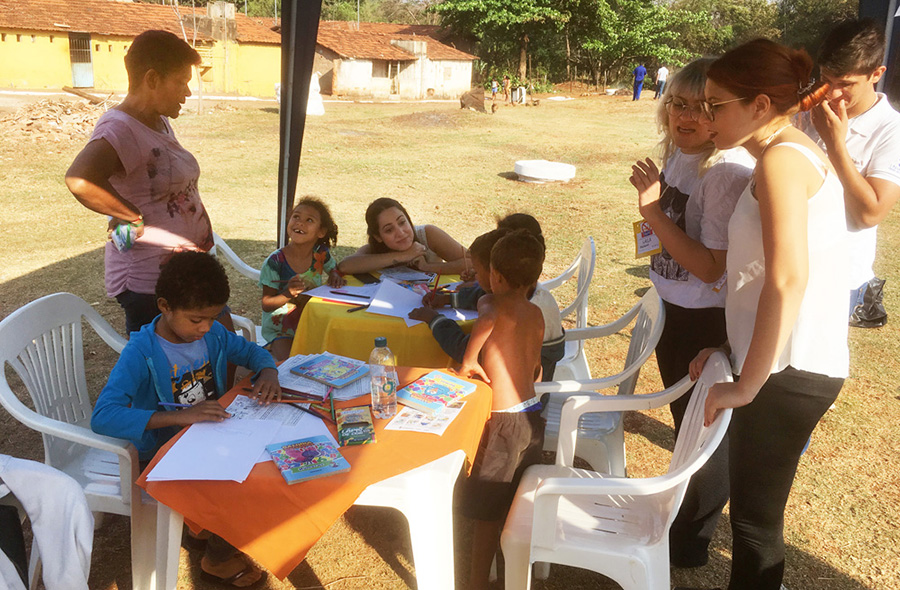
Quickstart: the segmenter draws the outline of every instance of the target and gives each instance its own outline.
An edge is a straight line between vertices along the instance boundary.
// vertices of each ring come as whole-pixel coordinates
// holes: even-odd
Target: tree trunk
[[[570,68],[571,60],[571,52],[569,35],[568,26],[565,31],[566,53],[566,76],[567,80],[572,80],[571,75],[571,66]]]
[[[527,47],[529,39],[527,34],[523,34],[520,40],[520,50],[518,74],[518,79],[521,83],[526,79],[527,71]]]

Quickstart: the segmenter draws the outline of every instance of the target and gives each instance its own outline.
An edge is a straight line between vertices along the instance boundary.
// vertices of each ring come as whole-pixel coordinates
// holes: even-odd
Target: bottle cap
[[[376,337],[374,342],[376,347],[385,347],[387,346],[387,342],[386,337]]]

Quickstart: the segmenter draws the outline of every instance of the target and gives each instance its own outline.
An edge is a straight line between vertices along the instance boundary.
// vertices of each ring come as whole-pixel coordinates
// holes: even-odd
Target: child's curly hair
[[[307,206],[316,210],[319,214],[321,227],[326,230],[325,236],[321,238],[317,241],[317,245],[324,246],[329,248],[333,247],[337,244],[338,232],[338,227],[332,216],[328,207],[320,198],[313,196],[306,196],[297,201],[291,213],[301,206]]]
[[[216,305],[226,305],[230,295],[230,289],[227,276],[223,267],[214,257],[206,253],[193,251],[185,251],[173,254],[163,266],[155,288],[157,298],[164,298],[173,310],[184,309],[198,309]]]

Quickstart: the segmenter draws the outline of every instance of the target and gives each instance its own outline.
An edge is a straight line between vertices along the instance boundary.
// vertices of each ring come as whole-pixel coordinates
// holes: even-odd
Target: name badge
[[[635,242],[635,257],[638,258],[649,256],[661,252],[661,246],[657,236],[654,233],[649,223],[644,220],[633,222],[633,227]]]

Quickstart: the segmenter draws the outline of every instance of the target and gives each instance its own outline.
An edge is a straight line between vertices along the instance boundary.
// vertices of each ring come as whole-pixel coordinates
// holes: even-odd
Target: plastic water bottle
[[[394,355],[387,346],[386,337],[376,337],[375,342],[375,347],[371,353],[369,358],[372,405],[375,417],[383,419],[393,418],[397,411],[397,402],[396,393],[399,381],[395,367],[396,363]]]

